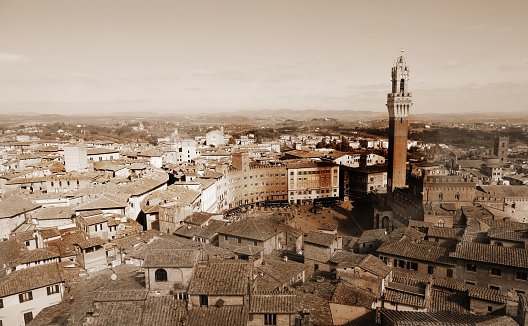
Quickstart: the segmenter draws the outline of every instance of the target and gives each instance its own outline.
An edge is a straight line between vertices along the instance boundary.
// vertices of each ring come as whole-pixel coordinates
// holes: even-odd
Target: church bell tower
[[[407,140],[408,138],[408,118],[409,110],[412,105],[412,94],[408,91],[409,69],[406,64],[404,57],[402,55],[397,58],[391,71],[392,83],[392,90],[387,96],[387,105],[389,116],[389,150],[387,184],[388,192],[392,192],[396,188],[400,188],[405,187],[406,183]]]

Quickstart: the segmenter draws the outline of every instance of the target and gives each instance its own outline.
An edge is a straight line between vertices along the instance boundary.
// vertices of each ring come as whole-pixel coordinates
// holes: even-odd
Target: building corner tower
[[[408,118],[409,110],[412,105],[412,94],[408,91],[409,69],[406,64],[404,57],[400,56],[396,61],[391,71],[392,83],[392,90],[387,96],[387,105],[389,116],[389,142],[388,163],[387,186],[389,194],[395,189],[405,187],[406,183],[407,140],[408,138]]]

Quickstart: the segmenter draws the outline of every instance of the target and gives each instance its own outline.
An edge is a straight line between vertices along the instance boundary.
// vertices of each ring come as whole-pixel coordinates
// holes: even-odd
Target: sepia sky
[[[247,109],[339,109],[385,111],[386,94],[390,91],[390,68],[402,49],[411,71],[410,87],[414,101],[412,114],[484,111],[526,111],[528,101],[528,1],[464,0],[432,1],[270,0],[0,0],[0,113],[27,111],[43,113],[96,113],[126,111],[191,112],[214,112]]]

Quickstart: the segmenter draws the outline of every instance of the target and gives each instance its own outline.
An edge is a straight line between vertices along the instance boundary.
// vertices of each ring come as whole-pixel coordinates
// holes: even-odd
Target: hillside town
[[[305,121],[283,120],[280,129],[255,125],[244,129],[236,122],[178,124],[162,130],[160,124],[136,119],[131,123],[114,126],[122,140],[112,139],[81,124],[63,124],[60,129],[49,127],[54,123],[1,126],[0,153],[0,325],[228,325],[233,326],[282,325],[287,326],[372,325],[528,325],[528,153],[526,125],[505,123],[412,121],[412,94],[408,84],[409,70],[403,55],[394,60],[387,99],[388,119],[363,121],[365,128],[341,133],[333,117]],[[476,135],[456,142],[441,138],[427,142],[426,135],[438,134],[447,127]],[[476,136],[484,132],[494,135],[490,140]]]

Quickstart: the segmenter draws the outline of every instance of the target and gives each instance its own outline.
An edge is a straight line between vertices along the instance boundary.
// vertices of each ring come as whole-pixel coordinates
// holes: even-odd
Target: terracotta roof
[[[205,325],[212,326],[246,326],[248,323],[248,307],[246,306],[225,305],[220,307],[216,306],[211,306],[193,307],[188,313],[188,317],[186,323],[187,326],[201,326]]]
[[[101,246],[105,244],[106,242],[106,241],[98,237],[93,237],[95,238],[90,238],[85,240],[78,243],[77,244],[80,248],[85,249],[90,247]]]
[[[20,257],[28,252],[29,252],[26,246],[15,239],[11,239],[6,241],[0,241],[0,266],[7,265],[5,266],[10,266],[12,262],[13,262]],[[1,268],[0,271],[4,271],[4,268]]]
[[[371,309],[372,305],[376,298],[374,294],[361,288],[348,283],[341,280],[338,284],[332,298],[332,303],[340,304],[344,305],[360,307]]]
[[[202,227],[195,225],[185,225],[181,227],[174,231],[174,235],[175,235],[191,239],[197,237],[207,239],[212,239],[227,223],[222,221],[214,220],[210,220],[207,226]]]
[[[329,231],[334,231],[338,230],[338,225],[336,224],[325,223],[318,227],[318,230]]]
[[[17,195],[11,195],[13,196],[5,197],[0,203],[0,218],[8,218],[16,216],[36,209],[42,206],[38,204],[35,204],[28,199],[24,197]]]
[[[58,283],[63,282],[63,278],[61,274],[60,268],[58,263],[53,263],[51,264],[46,264],[14,271],[3,279],[0,283],[0,297],[5,297],[11,295],[20,293]]]
[[[95,310],[94,308],[94,313],[87,324],[95,326],[117,325],[138,326],[143,325],[142,320],[143,308],[144,302],[140,301],[119,301],[115,302],[106,302],[103,304],[99,304]]]
[[[57,227],[52,227],[54,228],[48,228],[39,230],[38,232],[41,238],[45,240],[48,239],[61,236],[61,234]]]
[[[169,250],[165,249],[151,249],[147,251],[147,254],[143,264],[143,268],[192,268],[196,264],[199,254],[198,250],[192,249],[181,249],[177,250],[171,249]]]
[[[387,265],[383,262],[383,261],[376,257],[372,255],[368,254],[360,263],[358,266],[359,267],[379,277],[383,278],[389,274],[392,269],[393,268]]]
[[[417,288],[424,288],[428,282],[431,282],[435,288],[451,289],[458,291],[467,291],[469,297],[483,299],[494,302],[499,302],[503,303],[507,301],[501,291],[491,289],[484,287],[467,284],[465,282],[452,278],[435,276],[433,277],[409,270],[396,267],[393,270],[392,283],[397,283],[405,286],[409,286]]]
[[[14,237],[18,240],[24,242],[22,241],[32,240],[35,238],[33,229],[28,231],[24,231],[18,232],[15,231]]]
[[[359,243],[381,241],[383,237],[384,237],[388,234],[387,233],[385,229],[375,229],[371,230],[364,230],[358,240]]]
[[[75,211],[92,210],[104,209],[113,208],[127,208],[127,202],[123,197],[119,198],[108,194],[104,194],[106,195],[102,195],[96,199],[86,203],[78,205],[74,209]]]
[[[103,287],[103,288],[96,290],[95,293],[94,301],[108,303],[106,302],[125,301],[145,301],[149,292],[145,289],[129,288],[120,289],[110,288]]]
[[[488,186],[482,185],[477,187],[477,189],[484,193],[494,197],[528,197],[528,186],[516,186],[502,185]],[[479,196],[478,192],[476,196]]]
[[[167,183],[168,179],[168,174],[164,173],[165,174],[159,174],[152,178],[145,177],[135,181],[119,187],[119,193],[126,194],[135,196],[139,196],[158,188],[162,186]]]
[[[337,238],[335,235],[331,234],[327,234],[315,231],[310,231],[304,238],[304,243],[306,244],[308,243],[326,247],[330,247],[333,243],[337,242]]]
[[[186,303],[185,301],[178,301],[169,296],[148,296],[143,312],[142,325],[178,325],[187,314]]]
[[[87,225],[91,226],[92,225],[104,223],[107,223],[107,219],[105,216],[101,215],[94,215],[96,216],[84,217],[85,218],[81,217],[79,218],[83,218]]]
[[[72,207],[68,206],[64,207],[58,207],[44,207],[40,208],[33,213],[33,218],[39,220],[45,220],[66,219],[72,219]]]
[[[471,261],[477,261],[508,266],[523,268],[528,268],[528,250],[521,248],[515,248],[469,242],[459,242],[456,247],[456,251],[450,254],[451,257],[463,259]]]
[[[383,254],[414,259],[418,260],[452,265],[453,261],[449,257],[449,249],[447,248],[436,246],[432,243],[423,242],[421,243],[416,243],[408,241],[399,241],[383,245],[377,249],[378,253]]]
[[[301,291],[294,291],[297,295],[299,306],[299,311],[306,311],[310,313],[310,320],[314,325],[325,326],[330,326],[334,325],[330,308],[329,300],[322,297],[316,294],[308,293]]]
[[[407,305],[415,307],[424,308],[426,307],[426,303],[423,295],[415,294],[416,293],[403,292],[389,288],[386,288],[383,295],[383,300],[388,301],[394,303]]]
[[[309,267],[305,265],[291,260],[286,261],[280,258],[268,255],[264,255],[263,263],[253,269],[258,274],[255,279],[254,282],[256,288],[258,292],[280,290],[283,284],[288,284],[294,276],[297,281],[297,275],[301,273]]]
[[[193,212],[193,214],[184,219],[185,223],[197,225],[201,226],[203,224],[209,220],[213,214],[204,212]]]
[[[294,294],[287,292],[288,293],[283,293],[277,292],[279,293],[255,294],[250,295],[250,304],[249,313],[273,313],[277,314],[292,313],[296,313],[296,297]]]
[[[488,230],[488,237],[490,238],[503,240],[519,242],[523,242],[528,241],[528,231],[524,230],[515,230],[517,231],[511,230],[495,229],[492,229]]]
[[[243,238],[256,240],[265,241],[274,236],[280,232],[279,228],[277,225],[278,223],[267,219],[251,218],[247,218],[249,219],[244,219],[225,226],[221,228],[218,232],[219,234],[224,235],[224,234]]]
[[[365,254],[356,254],[352,252],[340,251],[338,251],[330,258],[329,263],[337,264],[339,268],[340,267],[354,267],[358,266],[361,262],[367,255]]]
[[[461,325],[467,326],[474,325],[484,325],[481,323],[492,322],[496,325],[513,326],[517,324],[509,317],[503,318],[505,316],[487,315],[460,314],[440,312],[436,313],[428,312],[419,312],[401,311],[385,309],[381,309],[382,323],[400,326],[420,326],[424,325],[435,326],[444,326],[448,325],[452,326]],[[501,323],[494,323],[499,321]]]
[[[444,227],[430,226],[427,232],[427,236],[432,237],[445,238],[449,238],[454,239],[458,237],[461,237],[465,229],[461,228],[454,228]]]
[[[189,287],[188,294],[220,295],[246,295],[248,291],[248,283],[251,276],[250,273],[251,267],[250,262],[238,260],[215,260],[208,261],[206,265],[195,267],[195,271]]]
[[[40,261],[41,260],[58,258],[60,257],[59,253],[52,248],[38,248],[33,250],[32,250],[22,256],[14,262],[15,265],[19,265],[34,262]]]
[[[57,248],[60,253],[61,257],[67,257],[75,254],[74,249],[74,244],[81,242],[86,240],[86,235],[80,230],[76,229],[71,232],[66,233],[62,233],[61,238],[59,239],[48,241],[46,243],[48,247],[52,247]]]

